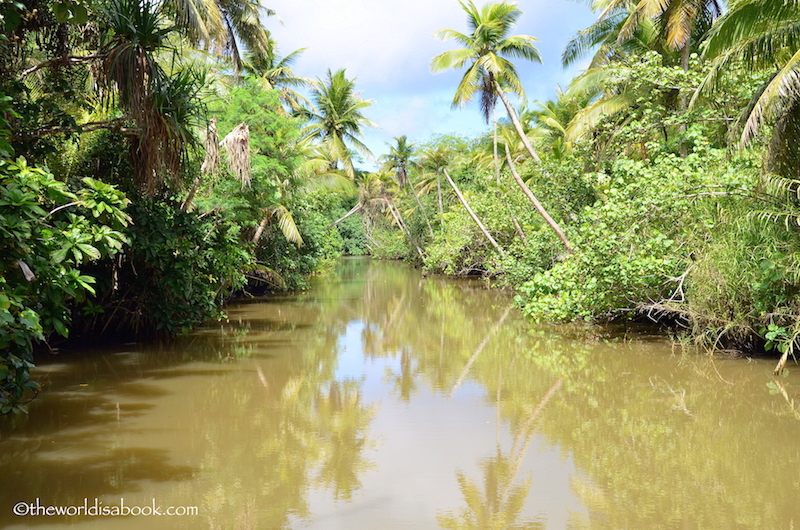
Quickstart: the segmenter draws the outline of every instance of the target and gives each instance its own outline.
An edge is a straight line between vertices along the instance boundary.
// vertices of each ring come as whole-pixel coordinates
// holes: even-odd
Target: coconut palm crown
[[[351,179],[355,179],[355,170],[350,152],[351,147],[369,159],[374,159],[374,156],[366,145],[360,139],[363,127],[377,127],[374,123],[365,117],[361,111],[372,104],[372,100],[364,100],[355,89],[355,80],[345,78],[345,69],[334,72],[328,70],[326,79],[317,79],[312,90],[312,99],[316,109],[304,109],[299,113],[310,122],[305,129],[305,134],[318,140],[328,152],[333,163],[342,162],[345,171]]]
[[[448,51],[433,58],[431,64],[432,71],[438,72],[453,68],[458,69],[468,66],[456,90],[452,104],[455,107],[466,105],[477,93],[480,98],[480,106],[483,117],[488,122],[499,95],[495,82],[503,89],[515,93],[521,100],[525,100],[525,94],[514,64],[507,58],[520,58],[541,63],[541,57],[534,44],[538,39],[528,35],[508,36],[522,12],[511,2],[488,3],[479,9],[471,0],[459,2],[466,13],[468,26],[472,32],[468,35],[451,29],[441,29],[433,35],[443,40],[454,39],[465,47]]]

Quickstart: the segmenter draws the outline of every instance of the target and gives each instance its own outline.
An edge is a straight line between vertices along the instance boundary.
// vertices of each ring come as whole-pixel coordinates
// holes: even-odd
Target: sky
[[[482,134],[487,128],[482,119],[476,101],[462,108],[451,109],[452,98],[463,71],[451,71],[433,74],[429,65],[434,56],[460,46],[454,41],[441,41],[432,35],[439,29],[448,28],[467,33],[467,16],[456,0],[263,0],[264,4],[277,14],[264,22],[276,41],[281,57],[301,48],[307,48],[292,67],[295,74],[313,79],[324,78],[328,69],[335,71],[344,68],[349,79],[354,78],[361,97],[374,102],[363,114],[380,128],[365,130],[364,141],[376,157],[387,152],[394,136],[406,135],[412,142],[423,142],[438,134],[455,134],[472,137]],[[582,66],[564,71],[560,58],[565,44],[578,31],[592,24],[596,18],[584,3],[565,0],[519,0],[517,4],[522,13],[511,35],[529,34],[539,39],[536,45],[543,59],[543,64],[514,60],[529,101],[553,99],[558,84],[565,88]],[[359,166],[372,171],[373,166],[366,161]],[[500,104],[498,115],[504,110]]]

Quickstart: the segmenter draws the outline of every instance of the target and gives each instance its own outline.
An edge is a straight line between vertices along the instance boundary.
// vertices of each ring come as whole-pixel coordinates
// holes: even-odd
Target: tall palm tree
[[[453,39],[466,47],[442,53],[433,58],[431,64],[432,71],[438,72],[454,68],[468,67],[456,90],[452,104],[454,107],[466,105],[477,94],[480,98],[480,106],[483,117],[487,123],[498,98],[502,101],[521,138],[525,136],[516,114],[505,95],[505,89],[514,92],[521,100],[525,100],[524,90],[513,63],[504,57],[520,58],[541,63],[541,57],[534,44],[538,39],[528,35],[509,36],[508,34],[522,13],[513,2],[489,3],[478,9],[472,0],[458,2],[468,15],[467,22],[472,31],[469,35],[450,29],[439,30],[434,35],[443,40]],[[530,156],[538,161],[539,157],[525,138]]]
[[[591,11],[599,13],[597,21],[587,28],[580,31],[568,41],[562,54],[562,62],[565,67],[574,65],[577,61],[593,50],[595,51],[588,69],[596,68],[612,62],[618,61],[631,54],[639,54],[652,49],[656,44],[658,32],[654,20],[650,19],[640,20],[632,33],[624,39],[620,38],[621,29],[625,27],[636,5],[634,0],[596,0],[591,3]]]
[[[390,149],[389,153],[382,156],[385,171],[394,170],[398,183],[401,188],[405,187],[408,176],[409,165],[413,163],[412,159],[415,148],[413,143],[408,142],[407,136],[404,135],[399,137],[394,137],[395,144],[387,143]]]
[[[681,66],[688,71],[690,54],[693,39],[705,34],[711,26],[713,20],[721,14],[721,3],[716,0],[596,0],[592,5],[592,10],[600,12],[597,22],[582,34],[587,38],[581,46],[580,33],[578,40],[573,42],[575,50],[586,49],[587,41],[593,40],[610,50],[627,44],[650,46],[653,50],[663,46],[664,50],[681,51]],[[655,21],[659,37],[659,43],[652,41],[651,25]],[[616,42],[612,43],[610,36],[616,36]],[[567,51],[573,46],[568,45]]]
[[[693,36],[703,36],[710,28],[714,20],[722,14],[722,8],[720,0],[640,0],[633,10],[629,18],[621,29],[619,37],[622,40],[629,38],[636,30],[643,19],[657,19],[661,32],[661,36],[669,50],[681,52],[681,65],[684,70],[688,70]]]
[[[427,148],[421,153],[419,162],[423,170],[433,172],[435,177],[439,215],[443,215],[443,205],[441,189],[441,177],[443,169],[447,168],[454,151],[446,146],[439,146],[434,148]]]
[[[395,144],[388,144],[390,148],[390,152],[382,157],[384,161],[383,170],[388,171],[394,170],[399,184],[401,188],[408,186],[422,216],[426,223],[430,236],[434,238],[434,233],[428,217],[421,203],[408,171],[410,165],[414,164],[412,158],[414,151],[414,145],[408,142],[408,138],[404,135],[399,137],[394,138]]]
[[[310,122],[305,129],[305,134],[319,141],[328,152],[333,165],[342,164],[345,171],[351,179],[355,179],[355,170],[350,151],[350,147],[369,159],[374,159],[374,156],[366,145],[360,139],[363,127],[373,127],[377,126],[363,115],[363,110],[372,104],[372,100],[364,100],[355,89],[355,81],[346,78],[345,69],[334,72],[328,70],[325,80],[319,79],[314,83],[311,94],[315,109],[303,109],[299,113]]]
[[[513,63],[503,56],[521,58],[540,63],[542,59],[533,43],[538,39],[528,35],[510,36],[508,34],[522,13],[514,3],[506,2],[489,3],[478,9],[472,0],[458,2],[468,15],[467,22],[472,33],[468,35],[449,29],[443,29],[434,34],[443,40],[454,39],[466,47],[442,53],[432,59],[431,68],[434,72],[467,66],[467,69],[458,86],[453,101],[453,106],[459,106],[471,100],[474,95],[479,94],[482,114],[487,123],[498,97],[502,101],[517,133],[531,157],[539,163],[539,158],[526,135],[515,111],[505,95],[505,89],[515,92],[524,102],[524,91]],[[568,252],[572,252],[572,248],[562,229],[543,208],[523,180],[514,179],[534,206],[561,240]]]

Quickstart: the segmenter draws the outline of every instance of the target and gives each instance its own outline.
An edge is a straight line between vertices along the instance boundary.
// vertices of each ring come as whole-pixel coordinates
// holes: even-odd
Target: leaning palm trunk
[[[295,243],[298,246],[303,246],[304,242],[297,226],[290,211],[284,205],[276,205],[265,210],[265,215],[256,230],[252,239],[252,244],[257,245],[267,225],[272,218],[277,216],[278,220],[278,224],[286,240],[291,243]]]
[[[507,199],[504,198],[503,200],[506,207],[509,213],[510,218],[515,228],[515,230],[525,248],[529,247],[527,239],[524,232],[515,215]]]
[[[422,205],[418,195],[411,180],[410,175],[407,175],[405,179],[419,208],[424,220],[425,220],[429,233],[432,239],[434,236],[434,232],[431,225],[428,217]]]
[[[391,201],[387,201],[387,205],[396,222],[404,231],[407,235],[410,243],[414,246],[420,258],[424,257],[424,253],[414,239],[411,232],[403,220],[400,213]]]
[[[255,231],[252,241],[253,244],[256,245],[258,244],[263,233],[269,221],[269,216],[265,216],[259,224]]]
[[[574,251],[564,233],[559,226],[546,211],[538,200],[524,182],[516,170],[516,167],[506,145],[506,156],[512,175],[517,183],[521,188],[535,208],[561,240],[568,252],[572,253]]]
[[[529,188],[516,172],[508,152],[508,148],[506,145],[506,152],[515,180],[533,205],[542,216],[548,224],[556,233],[562,241],[566,249],[570,253],[574,252],[572,247],[561,229],[535,197]],[[508,101],[503,91],[498,82],[494,80],[495,89],[505,106],[517,133],[526,149],[530,155],[536,162],[541,163],[541,160],[533,148],[518,119],[515,111]]]
[[[443,171],[446,178],[470,216],[477,225],[487,239],[492,245],[501,255],[505,253],[503,250],[489,232],[485,226],[480,220],[467,202],[460,190],[445,169]]]
[[[360,202],[355,206],[346,214],[330,224],[323,229],[323,231],[327,231],[335,226],[339,224],[362,209],[364,206]]]
[[[443,213],[443,206],[441,188],[440,177],[440,173],[437,169],[436,174],[437,194],[438,206],[439,216],[441,217]]]
[[[495,78],[493,80],[495,89],[507,110],[508,114],[517,133],[526,149],[532,158],[541,164],[541,160],[540,158],[532,146],[520,123],[516,113],[506,97],[503,90]]]
[[[496,113],[496,108],[493,108],[493,120],[494,124],[493,129],[493,156],[496,181],[499,189],[501,187],[500,166],[498,152],[497,124]],[[509,203],[504,194],[503,195],[503,201],[518,236],[519,236],[524,247],[528,247],[527,239]],[[497,192],[502,194],[502,191]]]

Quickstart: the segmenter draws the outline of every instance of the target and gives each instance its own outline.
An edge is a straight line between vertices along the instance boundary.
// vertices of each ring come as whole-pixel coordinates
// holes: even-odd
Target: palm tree
[[[269,49],[266,54],[248,54],[245,65],[246,69],[254,74],[269,89],[274,89],[279,91],[281,99],[289,112],[299,112],[302,108],[311,106],[310,102],[300,93],[296,89],[301,89],[312,85],[314,81],[308,78],[295,75],[292,70],[292,66],[299,56],[306,48],[302,48],[294,51],[284,57],[280,57],[277,53],[277,45],[271,40]]]
[[[775,125],[767,156],[768,168],[784,175],[798,175],[796,164],[800,141],[800,101],[797,96],[800,92],[800,4],[797,0],[755,0],[739,4],[719,20],[709,35],[703,58],[712,61],[710,71],[694,98],[715,90],[721,75],[738,64],[751,71],[765,70],[774,72],[769,81],[755,93],[742,118],[743,128],[739,141],[741,146],[746,146],[769,122]]]
[[[219,55],[227,54],[231,57],[235,71],[239,71],[243,65],[242,57],[244,49],[256,56],[267,57],[272,43],[269,37],[269,33],[261,23],[261,15],[270,16],[276,14],[272,10],[261,7],[259,0],[168,0],[162,4],[182,32],[194,44],[202,44],[213,50]]]
[[[709,30],[714,19],[721,14],[721,3],[716,0],[595,0],[591,6],[593,11],[600,13],[595,24],[582,31],[568,43],[562,58],[567,65],[594,46],[600,46],[591,67],[599,66],[604,63],[603,56],[611,57],[623,50],[654,49],[664,54],[667,50],[681,52],[680,64],[688,71],[692,40],[702,36]]]
[[[408,170],[410,165],[414,163],[412,159],[414,151],[414,145],[408,142],[407,136],[394,137],[396,145],[388,144],[390,147],[390,152],[382,157],[384,161],[383,170],[386,171],[394,170],[399,184],[401,188],[408,186],[413,196],[426,223],[430,236],[434,238],[434,233],[430,222],[412,182]]]
[[[596,68],[612,62],[618,61],[632,54],[639,54],[652,49],[655,44],[658,32],[654,20],[648,19],[639,21],[634,31],[623,40],[620,36],[621,31],[629,19],[636,4],[633,0],[595,0],[591,5],[592,11],[599,12],[597,21],[587,28],[578,32],[567,44],[562,54],[562,62],[565,67],[573,65],[581,58],[587,55],[591,50],[595,50],[589,69]]]
[[[722,11],[721,5],[718,0],[640,0],[633,9],[630,15],[620,30],[619,37],[620,42],[629,39],[636,31],[643,20],[657,20],[659,24],[662,38],[668,50],[681,51],[681,65],[684,70],[688,70],[693,35],[703,35],[708,31],[715,18],[719,17]]]
[[[354,80],[348,80],[345,75],[345,69],[333,72],[329,69],[325,80],[317,79],[312,90],[312,98],[316,109],[303,109],[299,114],[311,122],[305,129],[305,134],[319,141],[328,152],[335,168],[341,162],[346,173],[351,179],[355,179],[355,171],[350,150],[350,146],[369,159],[375,158],[369,149],[360,139],[363,127],[375,127],[376,125],[365,117],[361,111],[371,105],[373,101],[363,99],[355,89]]]
[[[439,146],[425,149],[421,154],[419,163],[424,170],[433,172],[435,177],[437,193],[438,209],[440,217],[443,213],[443,205],[441,189],[441,176],[442,172],[449,164],[454,151],[446,146]]]
[[[514,65],[503,56],[517,57],[541,63],[539,52],[533,44],[537,39],[529,35],[507,36],[522,12],[512,2],[488,3],[480,9],[470,0],[466,2],[459,2],[468,15],[467,22],[473,33],[468,35],[449,29],[440,30],[435,35],[442,39],[454,39],[467,47],[445,52],[433,58],[431,67],[434,72],[467,66],[467,69],[458,86],[453,101],[453,106],[459,106],[471,100],[477,92],[480,96],[481,110],[487,124],[497,98],[501,99],[520,138],[531,157],[539,163],[539,158],[523,129],[516,113],[505,95],[505,88],[513,91],[524,101],[524,91]],[[562,229],[544,209],[523,180],[514,179],[534,206],[561,240],[568,252],[572,252],[571,246]]]
[[[462,106],[471,100],[477,93],[480,97],[480,105],[482,114],[487,124],[498,96],[502,101],[521,139],[525,135],[516,113],[505,96],[506,89],[515,93],[521,100],[525,99],[524,90],[514,66],[505,56],[515,57],[541,63],[541,58],[537,49],[533,44],[537,39],[529,35],[507,36],[522,12],[512,2],[488,3],[479,10],[472,0],[458,2],[468,14],[467,22],[473,33],[468,35],[449,29],[438,30],[434,35],[443,40],[454,39],[466,47],[442,53],[432,59],[431,69],[435,72],[468,66],[458,86],[452,103],[453,107]],[[538,161],[538,156],[525,138],[526,146],[532,158]]]
[[[414,144],[408,142],[407,136],[404,135],[399,137],[394,137],[395,144],[387,143],[390,148],[389,154],[383,155],[384,166],[384,170],[394,170],[399,184],[401,188],[405,187],[408,176],[408,169],[410,164],[413,164],[412,159],[414,152]]]

